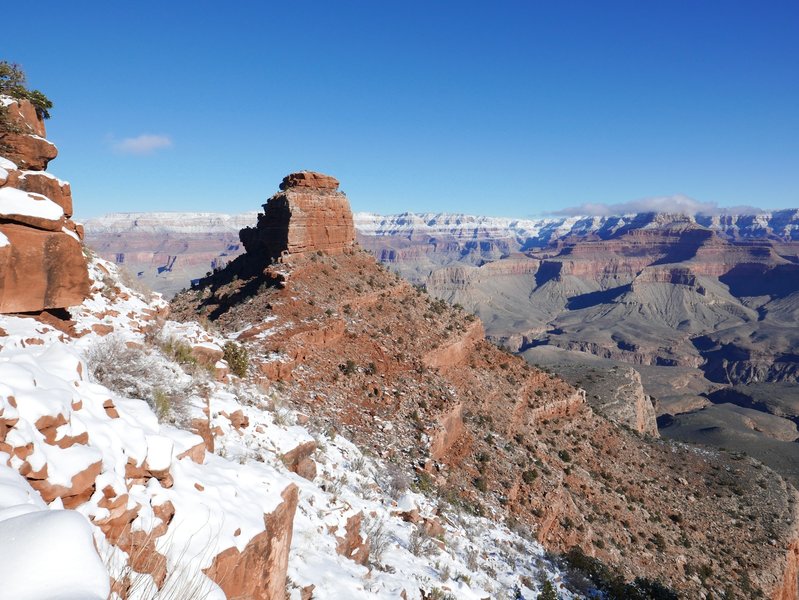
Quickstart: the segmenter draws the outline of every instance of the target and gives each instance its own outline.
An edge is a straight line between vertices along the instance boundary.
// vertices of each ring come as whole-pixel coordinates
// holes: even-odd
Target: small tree
[[[559,597],[557,593],[553,584],[548,579],[544,581],[542,587],[541,594],[538,596],[539,600],[559,600]]]
[[[0,94],[7,95],[20,100],[27,100],[31,102],[35,108],[38,116],[42,119],[49,119],[50,115],[49,111],[53,106],[52,102],[39,90],[30,90],[27,88],[26,79],[24,72],[18,64],[10,63],[7,61],[0,61]]]
[[[249,357],[247,349],[243,346],[229,340],[224,346],[224,359],[228,364],[235,375],[243,379],[246,376],[249,364]]]

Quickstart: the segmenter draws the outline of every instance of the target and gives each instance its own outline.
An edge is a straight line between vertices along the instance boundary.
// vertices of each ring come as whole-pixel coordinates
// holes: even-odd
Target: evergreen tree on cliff
[[[49,119],[50,115],[49,111],[54,106],[47,96],[38,90],[28,90],[26,82],[26,77],[24,72],[18,64],[0,61],[0,95],[6,95],[16,99],[27,99],[32,103],[36,110],[38,116],[43,119]]]

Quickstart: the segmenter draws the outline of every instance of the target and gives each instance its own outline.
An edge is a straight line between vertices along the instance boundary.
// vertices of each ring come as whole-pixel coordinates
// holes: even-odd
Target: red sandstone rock
[[[283,455],[282,460],[289,470],[310,481],[316,477],[317,471],[316,464],[310,457],[316,449],[316,441],[308,441],[300,445]]]
[[[249,426],[249,418],[245,415],[241,409],[235,411],[229,415],[223,411],[220,415],[227,417],[230,421],[232,426],[239,432]]]
[[[341,555],[363,565],[368,561],[370,546],[369,540],[365,541],[360,534],[363,517],[363,513],[358,513],[348,519],[345,528],[345,533],[344,537],[337,537],[338,542],[336,550]]]
[[[302,171],[286,175],[280,185],[280,189],[285,190],[295,187],[305,187],[321,189],[329,189],[336,190],[340,184],[334,177],[315,172],[307,171]]]
[[[198,363],[204,366],[214,366],[217,362],[223,358],[224,354],[223,350],[204,345],[195,345],[191,347],[191,355],[196,359]]]
[[[202,442],[190,448],[177,456],[178,460],[187,457],[197,464],[201,464],[204,462],[206,451],[205,441]]]
[[[19,312],[33,313],[56,308],[66,308],[80,304],[89,294],[89,282],[86,264],[79,241],[82,231],[66,217],[72,214],[71,190],[68,184],[42,172],[57,154],[55,146],[42,137],[45,132],[43,122],[39,119],[34,107],[26,100],[9,104],[8,115],[22,133],[8,133],[0,135],[0,145],[3,149],[3,155],[17,165],[0,184],[13,200],[16,193],[24,199],[27,193],[31,204],[45,201],[51,210],[39,211],[48,218],[26,214],[4,214],[0,216],[0,233],[8,239],[8,244],[0,246],[0,313]],[[64,212],[59,216],[55,203]]]
[[[354,245],[355,233],[351,210],[345,195],[337,190],[338,183],[334,178],[316,173],[302,172],[288,175],[281,185],[282,191],[272,196],[264,207],[264,213],[259,216],[257,226],[240,230],[240,238],[248,254],[262,256],[268,261],[275,260],[285,253],[324,252],[334,254],[340,253]]]
[[[298,487],[292,484],[282,492],[283,502],[270,514],[264,516],[265,530],[250,540],[242,553],[233,546],[216,556],[211,566],[203,572],[220,586],[227,597],[243,600],[285,600],[286,573],[293,529],[293,520],[298,501]]]
[[[84,470],[73,476],[69,486],[54,485],[43,479],[33,478],[30,474],[26,476],[31,486],[40,493],[45,502],[49,503],[60,497],[66,508],[75,508],[89,499],[95,488],[95,481],[102,469],[102,460],[90,465]]]
[[[90,285],[85,261],[80,243],[71,237],[62,233],[38,231],[18,224],[0,224],[0,232],[8,238],[10,245],[0,247],[0,313],[17,312],[32,312],[79,305],[88,294]]]
[[[62,181],[44,172],[24,171],[11,171],[5,184],[7,186],[16,188],[30,193],[34,193],[42,195],[48,198],[60,206],[63,210],[66,217],[68,218],[72,216],[73,208],[70,184]]]
[[[41,137],[46,137],[46,132],[44,120],[37,114],[36,109],[30,101],[22,99],[14,99],[6,108],[6,116],[12,124],[21,129],[25,133],[37,135]]]
[[[0,143],[4,148],[4,157],[12,161],[21,169],[26,169],[34,171],[44,171],[47,167],[48,163],[56,157],[58,153],[57,148],[50,142],[43,138],[27,134],[7,133],[0,135]]]

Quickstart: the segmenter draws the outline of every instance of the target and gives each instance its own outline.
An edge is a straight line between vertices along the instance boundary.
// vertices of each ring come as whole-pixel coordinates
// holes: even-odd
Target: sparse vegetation
[[[246,347],[230,340],[224,346],[224,359],[228,364],[232,373],[241,378],[246,376],[249,365],[249,355]]]
[[[94,379],[121,395],[134,398],[140,398],[148,402],[160,418],[172,417],[179,420],[185,411],[185,404],[193,381],[174,363],[154,348],[148,349],[140,345],[128,344],[121,338],[113,335],[107,337],[90,348],[86,355],[87,364]]]

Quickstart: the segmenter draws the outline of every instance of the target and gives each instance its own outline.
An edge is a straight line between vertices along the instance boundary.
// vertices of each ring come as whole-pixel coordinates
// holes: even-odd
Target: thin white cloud
[[[171,137],[167,135],[146,134],[142,134],[138,136],[127,138],[113,142],[113,147],[116,151],[124,154],[139,155],[149,155],[159,150],[171,147],[173,144]]]
[[[682,194],[677,195],[650,197],[616,204],[587,203],[577,206],[565,208],[554,213],[558,215],[571,216],[609,216],[626,214],[655,212],[662,213],[683,214],[693,216],[698,214],[707,215],[713,215],[729,213],[740,214],[758,214],[764,211],[759,208],[748,206],[720,207],[716,202],[702,202]]]

